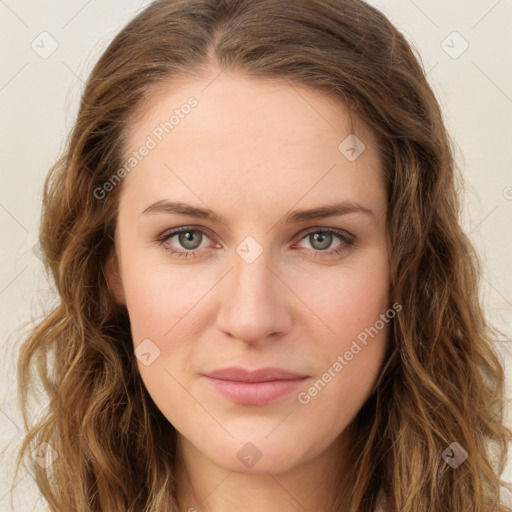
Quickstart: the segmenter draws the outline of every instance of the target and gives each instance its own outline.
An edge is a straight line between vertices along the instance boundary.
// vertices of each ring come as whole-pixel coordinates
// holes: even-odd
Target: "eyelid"
[[[340,237],[349,243],[355,243],[356,238],[353,234],[343,229],[339,228],[332,228],[316,226],[317,227],[306,228],[306,232],[302,231],[299,233],[303,234],[300,239],[301,241],[310,234],[320,232],[331,232]]]

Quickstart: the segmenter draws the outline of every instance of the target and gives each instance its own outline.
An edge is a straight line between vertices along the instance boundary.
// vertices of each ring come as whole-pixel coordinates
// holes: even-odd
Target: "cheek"
[[[322,323],[321,329],[327,337],[324,345],[329,351],[338,350],[365,329],[373,325],[390,307],[389,284],[389,265],[387,256],[381,249],[377,248],[367,253],[365,257],[342,266],[330,272],[320,271],[314,278],[302,279],[297,279],[294,288],[298,296],[307,298],[306,303],[310,309]]]
[[[366,296],[369,301],[353,302],[352,309],[339,310],[338,320],[332,323],[337,334],[318,344],[315,355],[319,363],[317,367],[318,371],[309,386],[302,389],[297,398],[303,413],[311,418],[319,418],[315,422],[315,427],[323,439],[331,439],[344,429],[354,418],[373,391],[376,380],[383,364],[389,341],[389,331],[395,312],[385,299],[374,295]],[[353,310],[354,317],[350,316]],[[353,319],[358,314],[357,320]]]
[[[196,273],[192,270],[181,270],[176,267],[172,268],[164,264],[156,264],[147,266],[127,265],[123,277],[126,302],[130,318],[134,343],[137,344],[140,338],[154,337],[159,340],[172,335],[172,330],[179,327],[180,331],[184,326],[183,319],[188,319],[211,285],[204,281],[198,282]],[[193,323],[186,321],[187,326],[193,327]]]
[[[201,339],[202,333],[207,326],[205,308],[208,303],[208,294],[219,280],[209,273],[204,271],[199,278],[198,271],[192,266],[172,266],[162,263],[141,264],[142,258],[137,259],[134,251],[132,260],[123,267],[123,281],[133,343],[136,354],[151,354],[144,357],[137,356],[137,363],[141,377],[154,401],[162,411],[174,411],[176,404],[194,406],[185,390],[189,388],[197,372],[194,359],[197,355],[198,348],[197,341]]]
[[[309,281],[299,292],[308,298],[308,304],[322,323],[321,330],[324,334],[319,336],[317,320],[302,325],[306,329],[310,329],[309,339],[316,340],[314,354],[318,361],[316,380],[311,387],[305,390],[300,402],[311,410],[315,408],[333,411],[333,423],[347,421],[349,416],[337,419],[338,404],[343,404],[343,414],[354,416],[370,394],[383,362],[387,348],[390,326],[396,313],[392,307],[389,295],[389,271],[387,255],[381,250],[377,248],[369,257],[342,268],[337,275],[319,276],[314,289]]]
[[[190,364],[195,346],[191,341],[199,338],[201,328],[194,315],[201,306],[201,298],[211,286],[197,284],[197,274],[190,270],[186,272],[160,264],[144,265],[128,264],[124,267],[123,280],[132,336],[139,372],[147,390],[158,407],[172,424],[178,420],[176,414],[180,415],[182,410],[190,411],[194,406],[194,402],[186,391],[190,387],[193,375]]]

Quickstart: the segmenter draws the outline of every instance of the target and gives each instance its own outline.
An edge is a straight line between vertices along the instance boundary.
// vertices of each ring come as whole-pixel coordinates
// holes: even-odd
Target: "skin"
[[[348,427],[371,393],[384,359],[388,341],[387,323],[308,404],[299,403],[298,391],[307,391],[350,346],[360,333],[371,326],[389,309],[389,265],[385,232],[387,201],[375,139],[361,121],[351,119],[346,106],[312,89],[275,80],[261,80],[223,72],[212,82],[218,71],[204,79],[195,78],[171,86],[148,105],[127,133],[130,149],[139,148],[156,126],[194,95],[199,104],[122,180],[116,239],[109,280],[118,302],[127,305],[135,348],[148,338],[161,352],[148,366],[137,360],[142,379],[156,405],[179,433],[177,474],[180,510],[235,511],[242,507],[248,511],[328,510],[334,494],[334,473],[344,474],[352,462],[348,453],[355,432]],[[301,388],[276,402],[264,405],[237,404],[215,391],[201,373],[233,365],[254,369],[273,365],[310,376]],[[337,200],[353,201],[373,211],[373,215],[357,212],[285,225],[281,220],[293,209],[309,209]],[[161,200],[172,200],[209,208],[227,220],[223,223],[166,212],[141,213],[150,205]],[[349,161],[337,147],[352,132],[363,141],[367,149],[354,161]],[[307,228],[342,229],[357,240],[351,246],[333,234],[331,243],[316,241]],[[206,229],[189,242],[175,234],[162,245],[157,240],[162,233],[183,226]],[[250,235],[264,251],[250,264],[235,250]],[[262,455],[251,468],[242,463],[236,453],[250,441]],[[166,247],[189,252],[199,246],[196,256],[181,258],[166,251]],[[320,253],[341,247],[343,252],[321,259]]]

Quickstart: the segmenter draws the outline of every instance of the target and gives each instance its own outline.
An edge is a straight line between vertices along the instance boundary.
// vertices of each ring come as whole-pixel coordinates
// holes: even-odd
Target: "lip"
[[[309,375],[294,372],[275,367],[266,367],[253,370],[247,370],[241,367],[226,367],[206,373],[205,376],[217,379],[242,382],[263,382],[279,380],[294,380],[301,379]]]
[[[204,375],[214,389],[235,403],[250,405],[262,405],[274,402],[292,393],[307,380],[309,376],[274,367],[261,368],[252,371],[237,367],[232,367],[215,370]]]

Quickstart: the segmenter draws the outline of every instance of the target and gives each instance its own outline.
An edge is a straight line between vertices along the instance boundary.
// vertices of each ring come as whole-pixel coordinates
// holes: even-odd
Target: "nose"
[[[226,277],[221,288],[221,304],[217,320],[217,327],[228,336],[250,345],[266,341],[271,337],[275,338],[286,334],[292,328],[292,309],[294,298],[292,291],[287,287],[287,283],[271,260],[269,252],[265,250],[255,261],[249,262],[245,260],[235,252],[233,258],[233,268]]]

